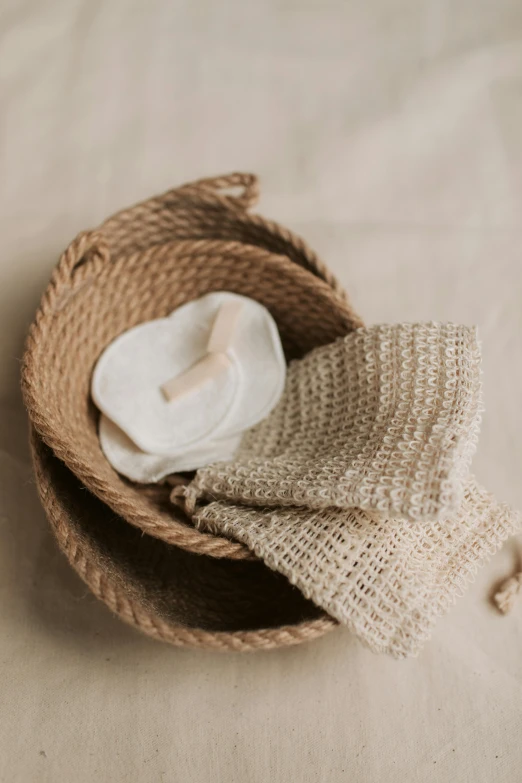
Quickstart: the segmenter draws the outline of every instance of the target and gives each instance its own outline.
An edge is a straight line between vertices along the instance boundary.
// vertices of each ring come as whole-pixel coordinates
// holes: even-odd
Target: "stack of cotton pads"
[[[227,292],[214,292],[179,307],[168,317],[141,324],[123,333],[107,347],[99,359],[93,374],[91,391],[93,399],[101,413],[99,428],[100,444],[107,459],[119,473],[138,483],[158,482],[170,474],[194,470],[212,463],[232,459],[239,445],[242,434],[267,416],[278,402],[285,384],[286,364],[276,324],[266,308],[250,298]]]

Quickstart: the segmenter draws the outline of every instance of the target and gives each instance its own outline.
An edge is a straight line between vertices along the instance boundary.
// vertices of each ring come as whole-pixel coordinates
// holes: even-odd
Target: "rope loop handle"
[[[88,278],[98,273],[104,265],[110,261],[110,254],[109,247],[105,239],[99,231],[84,231],[79,233],[62,254],[53,276],[53,282],[58,286],[63,284],[70,285],[72,281],[75,287],[83,283]]]
[[[259,198],[259,182],[256,174],[236,172],[230,174],[208,178],[200,179],[169,191],[166,195],[181,195],[194,196],[205,201],[207,195],[213,204],[218,203],[223,206],[237,210],[246,211],[256,204]],[[230,192],[239,189],[239,193],[234,194]]]
[[[110,252],[107,242],[99,231],[84,231],[79,233],[62,254],[56,270],[60,277],[65,276],[81,283],[86,277],[97,273],[110,259]]]
[[[172,209],[172,200],[186,199],[197,202],[200,208],[224,208],[238,212],[245,212],[257,202],[259,195],[259,187],[258,178],[252,173],[235,173],[197,180],[173,189],[161,196],[119,213],[120,230],[131,221],[142,220],[147,212],[156,221],[156,216],[162,211]],[[107,239],[114,239],[115,225],[108,226],[106,221],[100,228],[79,233],[63,253],[53,274],[51,283],[55,298],[55,307],[60,310],[72,295],[89,280],[97,276],[105,265],[110,261],[111,255]]]
[[[99,231],[83,231],[73,240],[62,254],[53,272],[48,292],[48,299],[51,292],[50,301],[46,304],[54,305],[54,308],[60,310],[74,293],[90,279],[97,275],[110,260],[110,251],[106,240]]]

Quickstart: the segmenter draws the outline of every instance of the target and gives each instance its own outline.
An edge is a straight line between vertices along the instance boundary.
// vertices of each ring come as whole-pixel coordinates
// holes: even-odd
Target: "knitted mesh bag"
[[[303,506],[310,509],[333,507],[365,509],[415,521],[443,519],[459,508],[477,439],[481,407],[480,356],[475,330],[451,324],[402,324],[359,329],[333,343],[317,349],[291,365],[281,401],[265,420],[245,434],[235,460],[202,468],[188,490],[182,489],[193,507],[198,496],[260,506]]]
[[[300,357],[362,325],[336,280],[301,239],[274,223],[247,212],[257,196],[257,181],[252,175],[233,175],[186,185],[124,211],[106,220],[97,230],[80,234],[63,254],[44,295],[29,334],[23,363],[22,388],[31,423],[41,438],[89,490],[117,514],[147,534],[193,552],[228,558],[246,558],[251,555],[243,545],[195,530],[183,512],[168,502],[168,486],[151,491],[128,482],[114,471],[101,450],[97,431],[98,413],[90,399],[90,375],[99,355],[114,338],[137,324],[165,316],[184,303],[216,290],[228,290],[257,299],[269,309],[277,324],[287,360]],[[239,189],[239,195],[229,195],[230,188]]]

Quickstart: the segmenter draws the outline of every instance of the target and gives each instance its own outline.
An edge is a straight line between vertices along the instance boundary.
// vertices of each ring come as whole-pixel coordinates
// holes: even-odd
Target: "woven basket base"
[[[221,560],[192,553],[146,535],[120,518],[86,489],[33,431],[31,441],[36,480],[40,497],[59,545],[73,567],[96,596],[123,620],[146,634],[178,646],[204,647],[214,650],[233,650],[244,651],[294,645],[319,637],[336,627],[336,623],[305,598],[283,578],[259,562]]]

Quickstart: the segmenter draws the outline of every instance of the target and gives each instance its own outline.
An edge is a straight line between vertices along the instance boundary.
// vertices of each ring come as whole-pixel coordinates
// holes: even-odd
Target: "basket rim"
[[[319,638],[339,626],[337,621],[325,614],[315,619],[277,627],[243,631],[213,631],[167,622],[148,606],[125,593],[119,582],[109,571],[105,571],[98,565],[88,544],[75,534],[69,521],[69,516],[62,498],[55,488],[47,473],[43,458],[44,443],[35,429],[30,427],[30,445],[37,490],[58,546],[74,570],[95,596],[123,621],[146,635],[177,647],[198,648],[221,652],[231,651],[247,652],[293,646]]]
[[[29,333],[23,360],[22,381],[23,394],[31,423],[45,442],[88,487],[117,513],[148,534],[194,552],[220,558],[243,559],[258,559],[245,545],[229,539],[200,531],[175,516],[174,507],[168,521],[159,516],[155,520],[135,507],[118,489],[100,481],[92,468],[72,447],[69,441],[53,424],[38,392],[38,373],[42,355],[41,351],[52,330],[52,321],[56,306],[61,311],[69,305],[70,299],[63,303],[63,289],[56,293],[51,284],[44,293],[41,304]],[[310,288],[310,280],[321,295],[334,306],[344,308],[333,290],[323,280],[313,277],[309,271],[294,264],[285,256],[278,256],[269,251],[245,245],[241,243],[218,240],[184,240],[158,245],[148,252],[138,252],[118,258],[114,266],[99,270],[97,279],[103,278],[104,273],[117,272],[122,265],[131,269],[134,263],[137,267],[144,256],[149,259],[169,255],[179,261],[197,254],[206,259],[226,251],[227,256],[246,258],[251,252],[259,264],[263,258],[275,270],[290,270],[294,280]],[[81,296],[85,288],[85,284],[73,292],[75,296]]]

